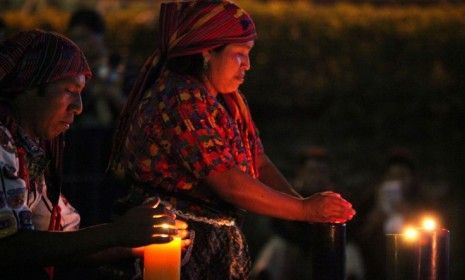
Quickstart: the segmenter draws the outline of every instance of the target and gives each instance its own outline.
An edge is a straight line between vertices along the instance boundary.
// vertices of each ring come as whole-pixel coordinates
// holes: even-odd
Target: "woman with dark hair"
[[[136,204],[153,195],[157,195],[172,204],[178,217],[185,219],[195,234],[191,255],[182,271],[182,279],[249,279],[250,263],[246,244],[238,224],[243,209],[264,215],[285,219],[312,222],[344,222],[351,219],[355,213],[350,204],[338,194],[331,192],[319,193],[307,198],[301,198],[292,188],[266,155],[244,97],[238,90],[251,66],[249,56],[256,37],[255,26],[250,16],[238,6],[228,1],[191,1],[169,2],[162,4],[159,18],[160,36],[160,45],[144,66],[123,112],[115,140],[110,167],[115,174],[130,181],[133,185],[126,199]]]

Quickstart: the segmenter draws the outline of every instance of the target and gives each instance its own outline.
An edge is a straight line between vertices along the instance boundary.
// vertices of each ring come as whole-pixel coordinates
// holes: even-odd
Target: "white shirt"
[[[47,188],[43,174],[33,190],[28,190],[25,181],[18,177],[19,165],[19,161],[16,147],[11,134],[6,127],[0,124],[0,225],[0,232],[8,227],[16,226],[17,229],[32,229],[42,231],[47,231],[49,226],[51,214],[53,206],[47,195]],[[63,195],[60,195],[58,204],[61,209],[61,225],[64,231],[72,231],[79,229],[80,217],[78,213],[66,199]],[[10,218],[11,221],[16,221],[16,225],[12,225],[7,222]]]

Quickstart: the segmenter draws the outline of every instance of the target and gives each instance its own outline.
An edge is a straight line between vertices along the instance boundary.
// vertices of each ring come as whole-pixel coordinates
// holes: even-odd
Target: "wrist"
[[[300,198],[299,199],[300,205],[302,214],[299,220],[301,221],[308,222],[309,222],[310,218],[310,209],[308,206],[308,202],[306,199]]]
[[[107,224],[102,224],[98,225],[100,233],[104,240],[106,247],[116,247],[121,245],[121,238],[119,235],[119,231],[114,223],[105,223]]]

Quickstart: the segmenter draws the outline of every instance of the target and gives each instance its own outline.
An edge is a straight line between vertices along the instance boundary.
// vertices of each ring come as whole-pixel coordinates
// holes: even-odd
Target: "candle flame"
[[[423,229],[427,231],[433,231],[437,228],[437,224],[436,220],[432,217],[424,217],[421,223]]]
[[[404,235],[405,240],[409,241],[413,241],[417,240],[419,235],[418,230],[413,227],[410,226],[405,228],[403,233]]]

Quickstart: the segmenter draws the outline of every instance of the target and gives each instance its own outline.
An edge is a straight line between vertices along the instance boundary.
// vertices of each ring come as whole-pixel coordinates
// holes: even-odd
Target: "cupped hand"
[[[190,238],[190,232],[189,232],[187,223],[181,220],[176,220],[176,227],[178,231],[178,235],[181,239],[181,243],[182,251],[184,252],[190,246],[192,241],[188,238]]]
[[[313,223],[343,223],[353,218],[356,212],[352,207],[352,204],[343,198],[340,194],[330,191],[320,192],[308,197],[303,200],[303,207],[305,215],[305,221]]]
[[[187,223],[184,223],[186,222],[180,220],[176,220],[175,222],[175,226],[177,230],[177,237],[181,238],[181,248],[183,253],[185,252],[191,243],[191,241],[189,238],[190,236]],[[136,256],[141,257],[143,257],[145,247],[137,247],[132,249],[132,253]]]
[[[152,203],[141,205],[130,210],[124,215],[114,222],[113,227],[113,232],[117,241],[116,245],[121,246],[133,247],[142,246],[155,243],[165,243],[171,241],[178,233],[175,224],[175,215],[165,207],[157,202],[152,202]]]

